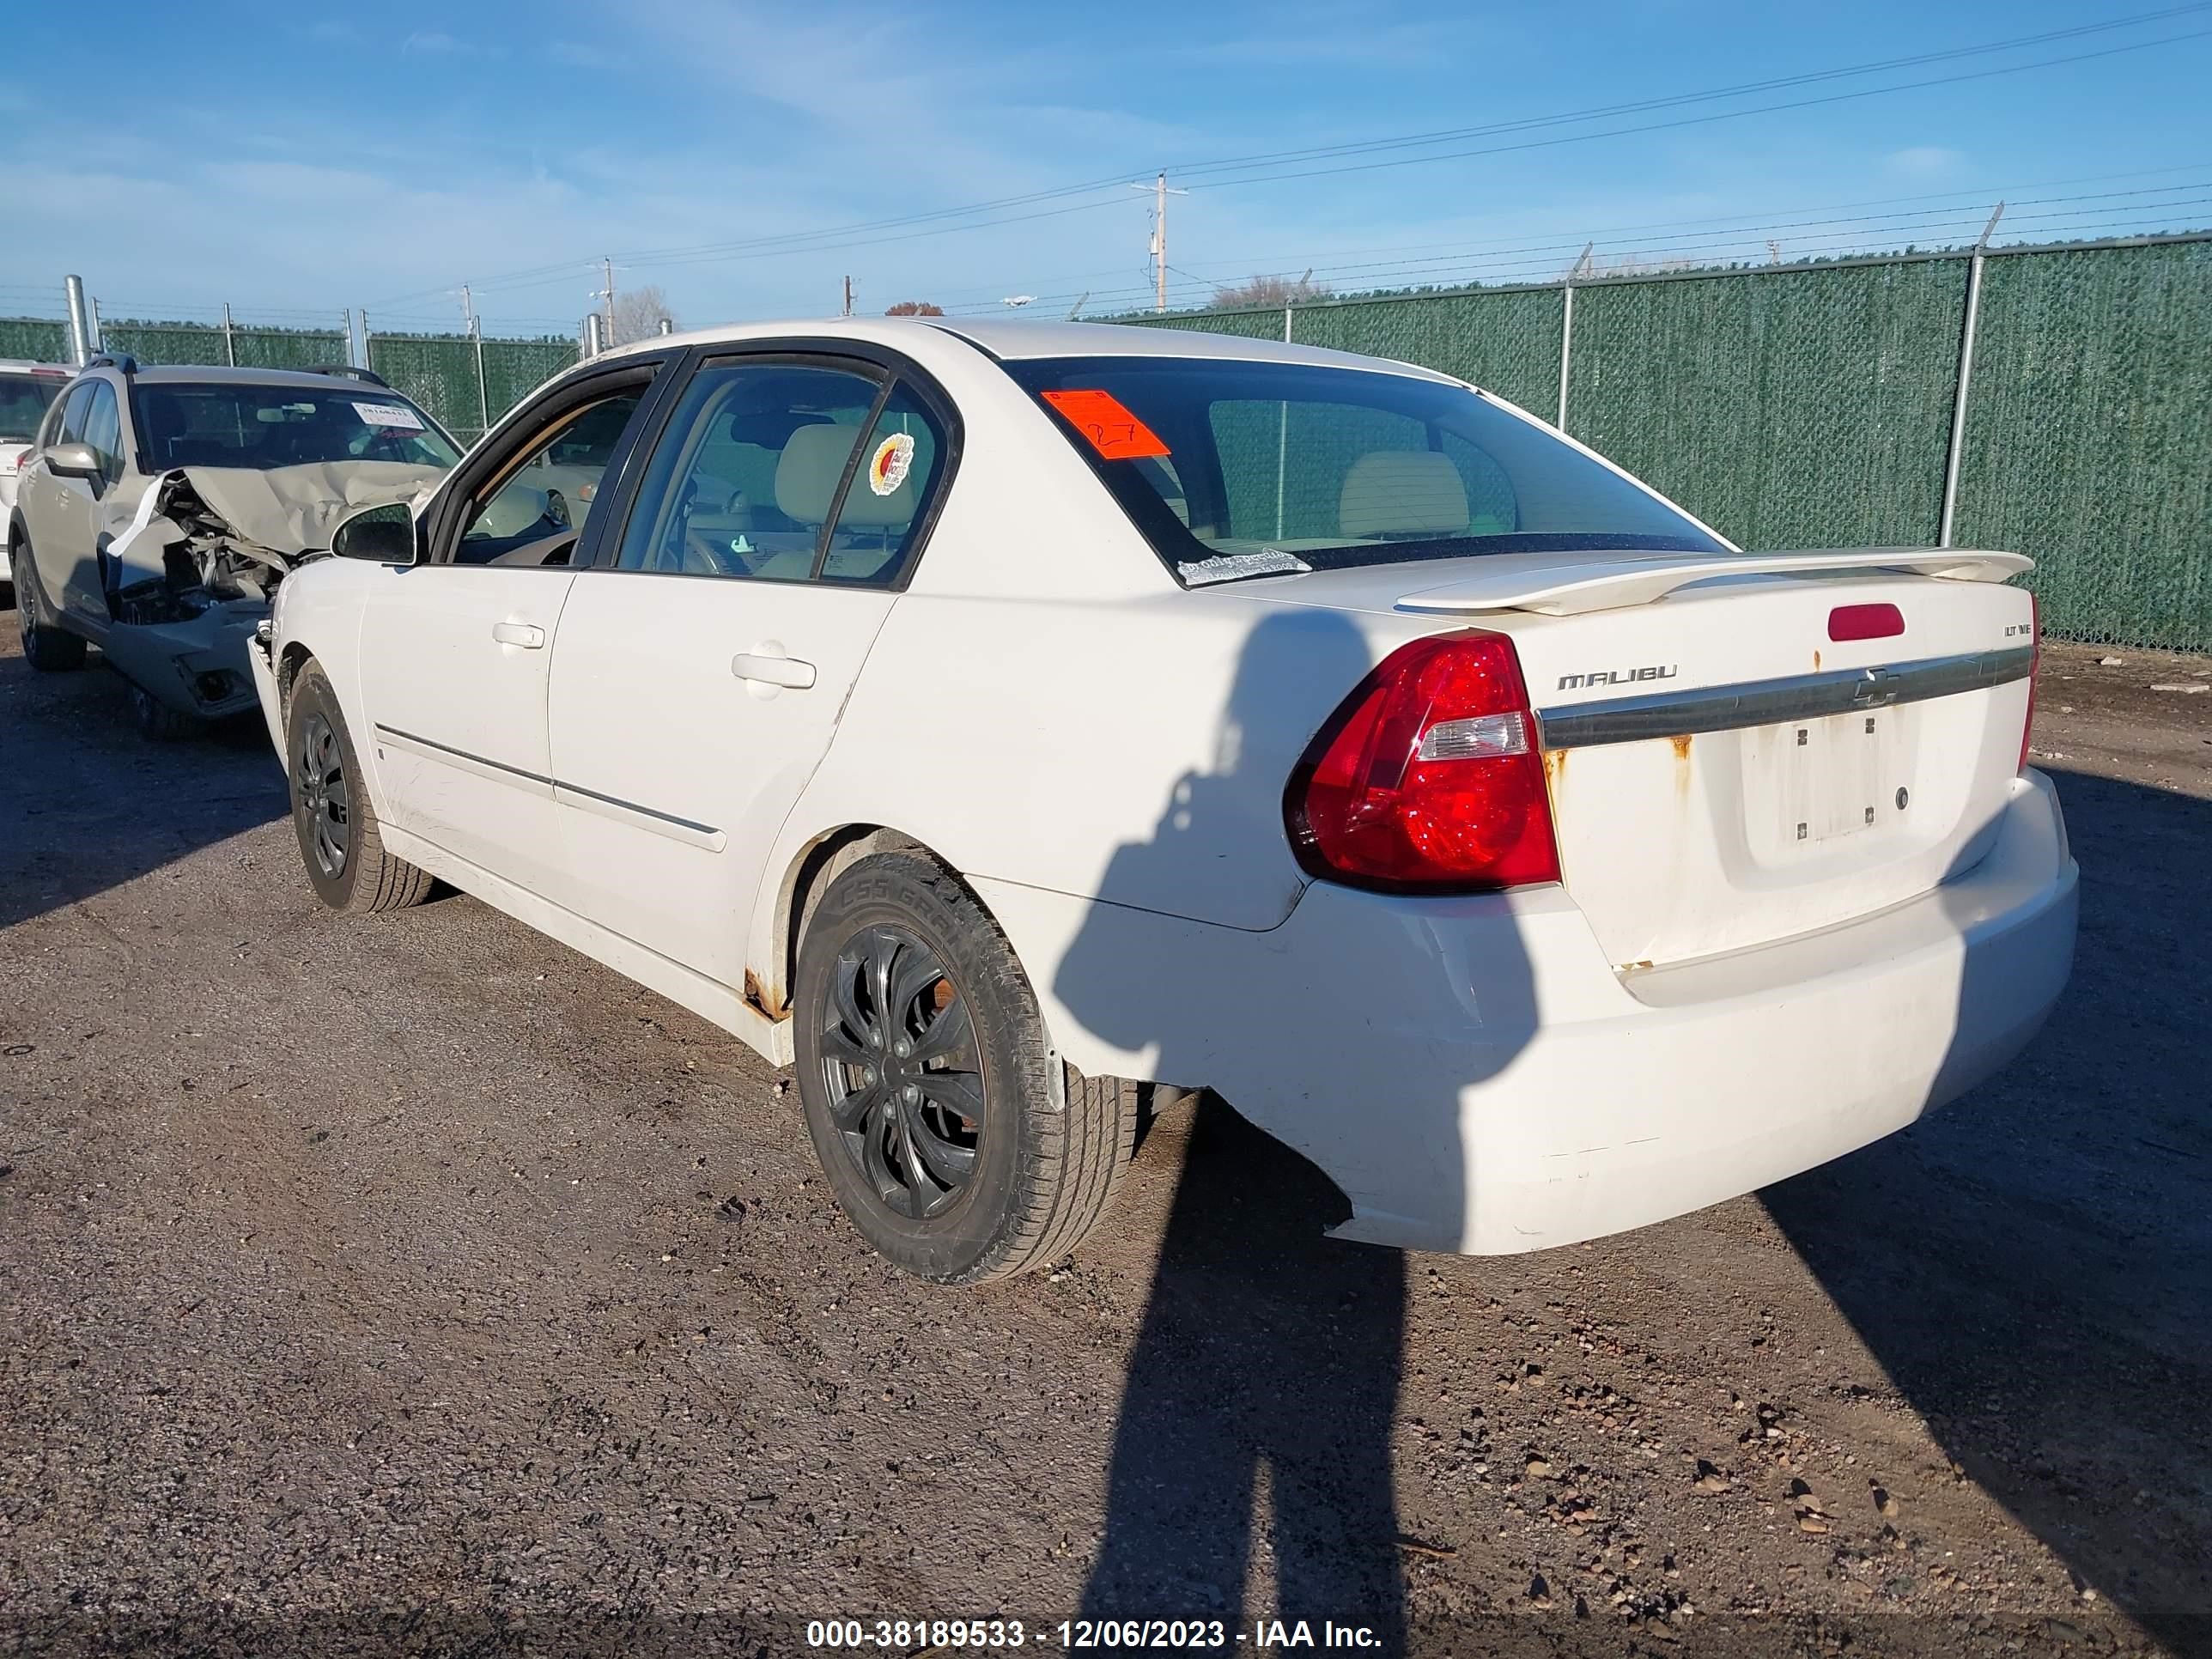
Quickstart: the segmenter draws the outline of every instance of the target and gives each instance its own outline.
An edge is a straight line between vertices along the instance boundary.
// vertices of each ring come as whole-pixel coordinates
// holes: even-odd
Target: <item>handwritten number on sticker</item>
[[[1123,459],[1168,456],[1169,447],[1114,395],[1099,388],[1044,391],[1042,397],[1082,434],[1104,459]]]

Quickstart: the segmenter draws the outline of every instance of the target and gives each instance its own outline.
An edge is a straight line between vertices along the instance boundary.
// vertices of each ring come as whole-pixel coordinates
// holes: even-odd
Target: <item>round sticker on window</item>
[[[911,434],[899,434],[886,437],[874,450],[869,466],[869,485],[874,495],[890,496],[906,481],[912,465],[916,444]]]

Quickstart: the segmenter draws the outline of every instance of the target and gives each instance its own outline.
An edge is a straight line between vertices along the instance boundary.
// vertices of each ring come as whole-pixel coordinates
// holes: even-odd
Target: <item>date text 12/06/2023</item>
[[[1085,1619],[1037,1626],[1018,1620],[833,1620],[809,1621],[805,1643],[813,1649],[911,1651],[1009,1650],[1033,1645],[1079,1652],[1127,1650],[1245,1648],[1248,1651],[1267,1652],[1309,1649],[1373,1650],[1382,1640],[1370,1627],[1333,1620],[1267,1620],[1255,1621],[1248,1631],[1218,1620]]]

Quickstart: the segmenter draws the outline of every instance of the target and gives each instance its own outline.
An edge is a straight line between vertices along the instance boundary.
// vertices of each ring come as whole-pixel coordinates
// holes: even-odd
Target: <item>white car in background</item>
[[[6,540],[16,495],[19,470],[28,453],[47,410],[76,371],[66,366],[14,360],[0,360],[0,594],[12,603],[11,550]]]
[[[2069,975],[2077,881],[2052,786],[2024,765],[2037,633],[2018,556],[1930,549],[1747,554],[1549,426],[1443,374],[1319,349],[1128,327],[860,320],[665,337],[579,366],[507,416],[424,503],[360,514],[282,587],[252,663],[311,883],[331,906],[361,912],[415,903],[440,877],[692,1009],[787,1066],[833,1191],[865,1237],[897,1264],[935,1280],[969,1283],[1060,1259],[1105,1213],[1146,1085],[1211,1090],[1319,1165],[1345,1196],[1344,1237],[1450,1252],[1522,1251],[1641,1225],[1798,1172],[1902,1127],[2009,1060],[2039,1026]],[[577,423],[620,422],[587,524],[533,536],[487,532],[507,491]]]

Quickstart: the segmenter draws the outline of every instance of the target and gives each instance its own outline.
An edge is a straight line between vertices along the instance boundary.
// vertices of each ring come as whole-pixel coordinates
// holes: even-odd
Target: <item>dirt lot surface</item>
[[[2146,689],[2212,678],[2212,661],[2057,647],[2047,652],[2035,748],[2059,781],[2084,878],[2075,986],[2046,1032],[2008,1074],[1907,1133],[1761,1194],[1598,1245],[1503,1261],[1407,1256],[1318,1239],[1332,1197],[1311,1170],[1211,1104],[1164,1117],[1143,1147],[1116,1221],[1066,1269],[976,1292],[936,1292],[867,1254],[831,1205],[779,1076],[720,1032],[465,896],[368,922],[325,914],[300,872],[276,766],[258,732],[163,747],[134,735],[112,674],[32,675],[9,635],[0,682],[0,1651],[277,1653],[796,1652],[810,1618],[1019,1618],[1034,1648],[1086,1611],[1233,1621],[1304,1618],[1367,1628],[1379,1650],[1431,1653],[2212,1652],[2212,696]]]

